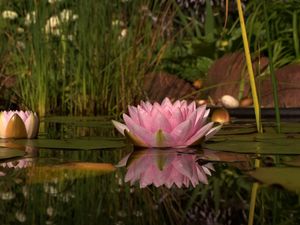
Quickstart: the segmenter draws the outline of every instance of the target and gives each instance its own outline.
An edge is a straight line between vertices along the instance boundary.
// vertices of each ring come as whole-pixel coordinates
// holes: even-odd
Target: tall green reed
[[[270,30],[269,26],[268,17],[268,13],[266,0],[264,0],[263,4],[265,20],[266,32],[267,39],[267,43],[269,59],[269,65],[272,83],[273,91],[273,95],[275,110],[277,126],[277,131],[279,134],[281,130],[280,121],[280,117],[279,104],[278,95],[277,80],[275,75],[273,59],[271,41]]]
[[[19,94],[25,105],[39,112],[41,116],[52,113],[61,114],[91,115],[96,114],[117,114],[126,108],[128,104],[143,96],[142,88],[144,75],[149,72],[153,71],[159,62],[168,44],[168,35],[173,15],[172,3],[157,1],[142,0],[131,2],[116,1],[112,3],[107,0],[101,2],[89,0],[85,1],[58,1],[53,4],[43,1],[28,2],[21,5],[24,16],[29,12],[36,11],[36,21],[31,23],[27,26],[23,25],[25,29],[24,40],[26,47],[18,57],[22,59],[21,63],[15,61],[15,66],[18,70],[18,77],[20,90]]]

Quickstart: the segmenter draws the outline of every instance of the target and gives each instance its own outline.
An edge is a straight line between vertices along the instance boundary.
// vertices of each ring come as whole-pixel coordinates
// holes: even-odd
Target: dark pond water
[[[174,149],[134,149],[114,131],[107,118],[47,118],[38,140],[2,140],[0,151],[0,225],[14,224],[123,224],[248,224],[249,210],[255,201],[254,224],[300,224],[300,148],[300,126],[298,122],[283,122],[283,134],[276,134],[274,123],[264,122],[265,134],[257,134],[252,121],[237,121],[224,127],[220,133],[211,141],[204,144],[202,148]],[[258,188],[254,195],[253,187]],[[259,168],[254,167],[259,162]]]

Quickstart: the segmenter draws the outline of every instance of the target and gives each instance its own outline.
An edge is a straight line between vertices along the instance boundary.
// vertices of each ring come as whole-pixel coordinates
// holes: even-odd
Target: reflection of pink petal
[[[131,162],[127,167],[128,170],[125,176],[125,182],[130,182],[132,186],[134,183],[139,182],[141,188],[145,187],[149,185],[153,185],[157,187],[164,185],[169,188],[175,185],[178,187],[189,187],[190,185],[194,187],[200,183],[208,184],[207,175],[211,175],[212,165],[209,163],[202,166],[197,163],[198,156],[194,154],[184,154],[169,150],[156,150],[153,149],[144,151],[142,155],[141,152],[138,152],[137,156],[133,158]],[[130,157],[127,159],[130,160]]]

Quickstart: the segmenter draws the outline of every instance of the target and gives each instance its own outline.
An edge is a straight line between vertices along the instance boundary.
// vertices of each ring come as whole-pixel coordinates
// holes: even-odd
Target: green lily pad
[[[300,139],[288,139],[284,138],[282,139],[269,140],[259,141],[245,141],[231,140],[216,142],[208,142],[203,144],[203,147],[211,150],[220,151],[224,151],[244,153],[268,154],[300,154]]]
[[[205,149],[202,155],[200,153],[198,158],[204,160],[218,162],[239,162],[250,161],[250,159],[249,155],[245,154],[240,154],[228,152],[224,152],[207,150]]]
[[[295,157],[291,157],[293,158],[289,160],[285,160],[282,162],[286,165],[298,167],[300,167],[300,156],[293,156]]]
[[[0,148],[0,160],[12,158],[17,157],[21,157],[25,155],[25,151],[20,150],[16,149],[4,148]]]
[[[113,172],[116,168],[112,164],[108,163],[102,163],[80,162],[73,162],[69,163],[66,163],[54,165],[40,166],[34,166],[28,169],[28,181],[31,183],[41,183],[55,181],[60,181],[69,180],[87,177],[93,176],[97,176],[107,174]]]
[[[42,120],[46,122],[64,123],[69,123],[85,121],[102,121],[106,122],[111,120],[112,118],[113,117],[105,116],[85,116],[81,117],[77,116],[51,116],[47,117],[44,117]]]
[[[218,133],[217,135],[231,135],[235,134],[233,135],[240,134],[246,134],[257,133],[257,128],[255,127],[243,127],[245,128],[241,127],[223,127]]]
[[[66,149],[70,150],[74,149],[87,150],[101,149],[118,148],[123,148],[125,145],[123,141],[119,139],[113,140],[100,139],[96,140],[80,139],[67,139],[63,140],[49,139],[19,139],[17,140],[0,140],[0,146],[7,147],[10,143],[16,144],[22,146],[27,146],[39,148],[61,149]]]
[[[112,126],[111,120],[112,118],[107,116],[91,117],[78,117],[74,116],[66,117],[60,116],[56,116],[54,117],[45,117],[44,120],[45,122],[50,123],[55,123],[68,124],[73,125],[77,127],[92,127],[97,128],[95,127],[107,128],[111,128]]]
[[[298,193],[300,193],[300,168],[294,167],[289,167],[283,168],[274,167],[270,168],[259,168],[251,172],[249,172],[250,175],[261,182],[266,184],[269,185],[279,185],[287,189],[287,190],[294,191]]]

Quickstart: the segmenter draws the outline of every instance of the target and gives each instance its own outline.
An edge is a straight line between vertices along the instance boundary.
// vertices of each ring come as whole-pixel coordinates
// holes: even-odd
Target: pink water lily
[[[128,106],[129,114],[123,114],[124,124],[113,120],[112,122],[118,131],[130,139],[134,145],[142,147],[183,147],[200,144],[203,140],[207,140],[213,136],[222,126],[213,127],[213,122],[206,123],[209,113],[209,109],[204,105],[197,107],[195,101],[189,104],[184,100],[172,103],[169,98],[165,98],[161,104],[156,102],[153,104],[147,101],[147,102],[142,101],[137,107],[133,106]]]
[[[197,162],[197,154],[185,154],[176,152],[174,149],[168,150],[159,150],[153,149],[150,151],[146,150],[142,151],[136,151],[128,155],[121,160],[118,166],[127,166],[127,172],[125,176],[125,182],[130,182],[131,186],[137,182],[140,186],[142,188],[152,184],[157,187],[165,185],[166,187],[170,188],[174,185],[180,188],[192,186],[194,187],[200,183],[208,184],[207,175],[211,176],[211,171],[214,170],[212,164],[208,163],[201,165]]]
[[[35,112],[27,111],[1,111],[0,114],[0,138],[34,138],[37,136],[38,132],[39,124],[39,120],[37,115]]]

